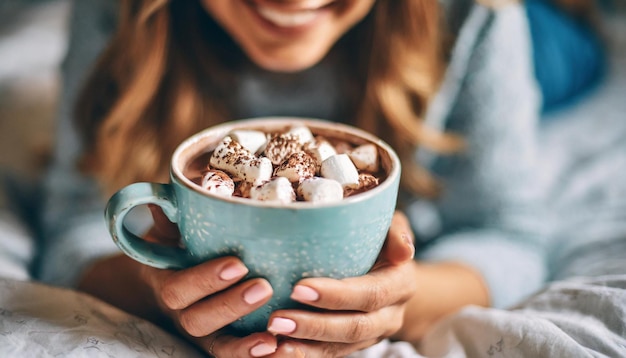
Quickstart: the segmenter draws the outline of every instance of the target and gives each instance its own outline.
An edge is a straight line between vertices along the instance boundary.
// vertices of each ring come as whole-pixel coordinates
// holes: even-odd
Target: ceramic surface
[[[167,184],[147,183],[134,183],[122,189],[109,200],[106,215],[114,241],[130,257],[145,264],[160,268],[185,268],[216,257],[231,255],[239,256],[250,270],[248,277],[266,277],[275,291],[272,299],[264,306],[232,324],[233,328],[246,332],[265,331],[270,312],[278,309],[299,307],[289,297],[294,284],[301,278],[323,276],[337,278],[362,275],[371,268],[384,242],[396,204],[400,170],[398,158],[386,144],[366,133],[348,126],[316,120],[268,118],[225,123],[199,133],[182,143],[172,158],[171,182]],[[205,147],[209,150],[233,128],[261,128],[266,130],[286,128],[297,123],[304,123],[315,133],[352,138],[355,143],[373,142],[381,148],[382,162],[389,176],[376,188],[332,204],[318,205],[302,202],[285,205],[274,204],[243,198],[224,198],[208,194],[182,175],[182,167]],[[172,248],[146,242],[130,233],[123,225],[124,217],[134,206],[152,203],[161,206],[168,217],[177,224],[182,235],[181,248]]]

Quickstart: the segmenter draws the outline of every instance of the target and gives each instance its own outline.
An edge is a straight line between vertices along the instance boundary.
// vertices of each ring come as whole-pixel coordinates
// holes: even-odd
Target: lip
[[[244,0],[248,3],[253,6],[259,6],[271,8],[278,10],[276,11],[292,12],[296,11],[319,10],[323,8],[328,7],[333,4],[337,2],[337,0],[301,0],[296,2],[292,1],[283,1],[261,0]]]
[[[263,2],[251,0],[242,0],[255,21],[259,24],[261,28],[275,36],[291,36],[300,35],[310,30],[331,13],[331,8],[335,5],[336,1],[321,1],[317,0],[301,2],[297,4],[288,4],[268,2]],[[267,17],[261,14],[261,11],[278,13],[276,14],[287,16],[291,15],[295,17],[299,15],[301,21],[305,18],[301,25],[294,20],[292,24],[280,26],[276,21],[272,21]]]

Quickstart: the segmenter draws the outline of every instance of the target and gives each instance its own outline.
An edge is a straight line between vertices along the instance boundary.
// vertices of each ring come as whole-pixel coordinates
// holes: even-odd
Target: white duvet
[[[626,357],[626,274],[585,279],[583,278],[555,283],[514,309],[502,310],[470,307],[443,320],[430,331],[417,349],[405,342],[384,341],[366,350],[353,354],[351,358],[472,357]],[[183,357],[190,358],[203,356],[191,346],[146,321],[130,315],[85,294],[31,282],[0,278],[0,357]]]

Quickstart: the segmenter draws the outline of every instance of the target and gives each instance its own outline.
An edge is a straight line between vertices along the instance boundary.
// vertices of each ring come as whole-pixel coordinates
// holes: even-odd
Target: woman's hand
[[[274,312],[270,318],[268,330],[274,334],[286,337],[279,345],[277,351],[270,357],[332,357],[343,356],[372,345],[383,339],[396,333],[402,326],[407,301],[416,294],[417,287],[413,272],[412,260],[414,253],[413,238],[407,219],[401,213],[395,213],[387,240],[376,264],[367,275],[339,280],[327,278],[314,278],[301,280],[293,290],[292,299],[319,309],[314,311],[296,310],[283,310]],[[225,352],[221,354],[218,345],[215,350],[217,356],[227,356]]]
[[[252,312],[268,301],[272,294],[271,285],[264,279],[255,279],[239,282],[248,271],[241,261],[234,257],[224,257],[209,261],[188,269],[179,271],[161,270],[143,265],[141,275],[151,288],[159,307],[185,336],[205,351],[218,356],[239,357],[261,356],[274,352],[277,344],[275,337],[266,332],[243,337],[230,336],[223,328],[239,318]],[[226,354],[217,354],[217,347]]]
[[[259,308],[269,300],[272,294],[272,289],[269,283],[262,278],[240,281],[249,271],[237,257],[224,257],[208,261],[193,267],[178,271],[157,269],[139,263],[122,254],[98,262],[85,276],[81,282],[82,289],[114,305],[166,327],[174,325],[179,332],[203,350],[213,355],[224,357],[260,357],[274,352],[277,346],[276,337],[267,332],[257,333],[244,337],[231,336],[223,327]],[[145,236],[146,240],[163,244],[178,244],[179,234],[177,227],[169,222],[158,207],[150,206],[154,220],[154,225]],[[218,346],[221,353],[217,353]]]
[[[161,311],[169,317],[180,332],[202,349],[214,356],[241,357],[260,357],[274,352],[277,346],[276,337],[266,332],[257,333],[244,337],[231,336],[224,327],[257,309],[269,300],[273,292],[269,282],[261,278],[239,282],[249,271],[237,257],[223,257],[208,261],[187,269],[177,271],[156,269],[148,266],[141,266],[141,276],[151,289]],[[158,207],[150,206],[155,224],[146,235],[147,240],[165,243],[177,243],[180,235],[176,226],[169,222]],[[218,354],[217,349],[224,353]]]
[[[414,250],[412,232],[406,216],[396,212],[385,244],[377,262],[369,273],[363,276],[337,280],[326,278],[312,278],[299,281],[292,293],[292,299],[316,308],[312,311],[298,310],[285,310],[273,312],[267,330],[282,337],[276,351],[271,357],[339,357],[366,348],[385,338],[417,343],[432,326],[443,317],[471,304],[485,306],[489,305],[489,294],[481,275],[471,267],[456,262],[422,263],[413,260]]]

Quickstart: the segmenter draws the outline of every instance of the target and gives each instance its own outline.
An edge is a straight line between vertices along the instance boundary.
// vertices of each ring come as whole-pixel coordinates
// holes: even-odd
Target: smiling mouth
[[[335,4],[335,1],[308,1],[307,7],[293,8],[287,7],[285,6],[281,7],[263,4],[249,2],[260,17],[276,26],[284,28],[292,28],[305,26],[313,22],[325,11]]]

